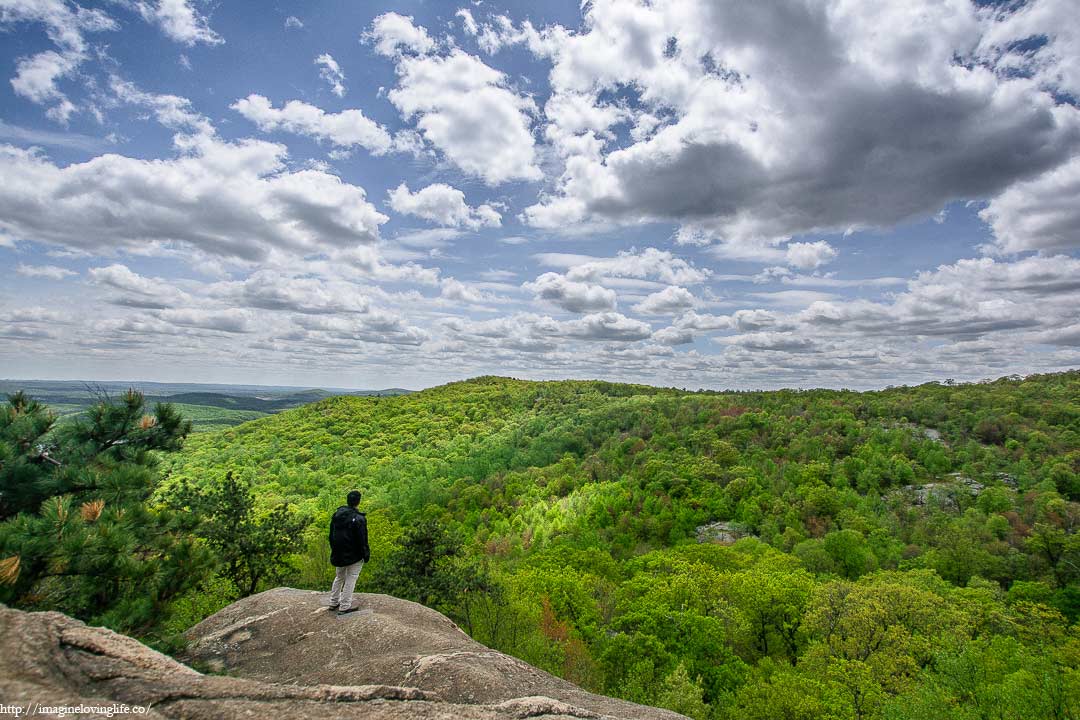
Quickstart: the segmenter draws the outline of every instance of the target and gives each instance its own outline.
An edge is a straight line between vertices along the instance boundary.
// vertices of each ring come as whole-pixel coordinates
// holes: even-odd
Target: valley
[[[323,533],[329,515],[351,487],[363,491],[374,555],[358,586],[422,601],[448,614],[478,640],[592,690],[698,717],[966,717],[957,703],[1008,709],[1009,717],[1043,718],[1077,706],[1080,597],[1080,401],[1080,372],[969,384],[936,383],[861,393],[831,390],[713,393],[596,382],[529,382],[488,376],[395,398],[335,397],[216,433],[198,434],[167,461],[163,499],[177,481],[211,485],[230,470],[250,484],[261,508],[285,504],[312,520],[303,549],[279,579],[295,587],[329,588]]]

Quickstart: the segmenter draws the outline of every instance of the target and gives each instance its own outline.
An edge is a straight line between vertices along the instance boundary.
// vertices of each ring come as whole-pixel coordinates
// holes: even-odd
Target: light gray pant
[[[360,560],[353,564],[336,568],[336,575],[331,589],[330,604],[339,606],[342,611],[351,607],[353,591],[364,562]]]

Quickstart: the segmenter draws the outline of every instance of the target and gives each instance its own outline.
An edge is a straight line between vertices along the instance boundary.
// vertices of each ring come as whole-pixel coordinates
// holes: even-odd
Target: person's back
[[[331,551],[330,562],[337,568],[330,598],[330,610],[337,610],[339,615],[357,610],[352,604],[352,596],[356,581],[364,563],[370,559],[365,515],[356,509],[361,497],[360,492],[354,490],[347,495],[347,505],[339,507],[331,518],[329,533],[329,540]]]

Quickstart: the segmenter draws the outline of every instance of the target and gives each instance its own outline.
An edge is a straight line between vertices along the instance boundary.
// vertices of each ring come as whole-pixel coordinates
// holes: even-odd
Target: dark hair
[[[356,507],[359,503],[361,499],[361,493],[357,490],[353,490],[348,493],[347,498],[347,502],[350,507]]]

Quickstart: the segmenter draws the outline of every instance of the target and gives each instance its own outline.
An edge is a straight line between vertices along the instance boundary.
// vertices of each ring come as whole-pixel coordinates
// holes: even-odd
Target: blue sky
[[[596,0],[591,3],[275,2],[0,0],[0,264],[0,376],[32,378],[227,382],[349,387],[422,386],[489,373],[535,378],[594,377],[690,387],[855,387],[1050,371],[1080,366],[1080,155],[1080,23],[1066,0],[988,6],[961,0],[861,4],[804,0],[749,5],[698,0]]]

